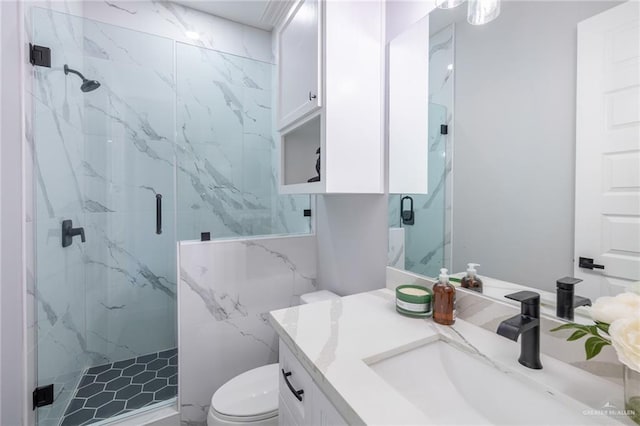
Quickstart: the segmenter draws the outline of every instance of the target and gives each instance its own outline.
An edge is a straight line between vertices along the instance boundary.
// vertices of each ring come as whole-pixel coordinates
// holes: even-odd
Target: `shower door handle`
[[[156,194],[156,234],[162,234],[162,195],[160,194]]]

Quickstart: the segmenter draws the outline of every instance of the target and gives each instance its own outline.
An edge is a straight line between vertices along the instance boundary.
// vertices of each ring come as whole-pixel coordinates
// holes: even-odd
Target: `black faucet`
[[[62,248],[67,247],[71,245],[73,240],[74,236],[80,235],[82,243],[86,242],[85,235],[83,227],[73,228],[72,220],[63,220],[62,225]]]
[[[507,298],[521,302],[521,313],[500,323],[497,330],[497,334],[517,342],[518,335],[522,334],[521,343],[521,352],[518,360],[520,364],[533,369],[542,369],[542,365],[540,359],[540,294],[530,291],[521,291],[504,296]]]
[[[574,286],[583,280],[570,277],[565,277],[557,280],[557,294],[556,313],[557,317],[572,321],[574,320],[574,308],[581,306],[591,306],[592,304],[589,298],[578,296],[574,296]]]

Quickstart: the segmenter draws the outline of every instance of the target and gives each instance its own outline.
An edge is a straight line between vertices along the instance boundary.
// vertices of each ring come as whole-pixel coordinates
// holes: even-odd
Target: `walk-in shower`
[[[35,7],[31,9],[31,42],[51,49],[51,68],[33,67],[30,92],[33,163],[33,201],[34,253],[33,278],[36,381],[38,387],[54,386],[54,403],[36,408],[37,426],[90,424],[159,404],[173,403],[177,391],[176,240],[199,239],[201,232],[210,232],[212,238],[310,232],[310,221],[302,212],[309,207],[309,196],[279,196],[277,192],[275,136],[272,124],[274,65],[183,43],[170,39]],[[61,236],[63,221],[76,231]],[[82,79],[81,91],[76,84],[75,75]]]

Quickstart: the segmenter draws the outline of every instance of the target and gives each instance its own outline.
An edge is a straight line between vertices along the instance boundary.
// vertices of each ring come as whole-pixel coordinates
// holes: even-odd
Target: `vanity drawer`
[[[280,356],[279,375],[279,393],[280,402],[285,405],[293,419],[299,424],[305,424],[305,418],[309,418],[310,405],[313,398],[314,386],[313,380],[286,345],[280,340],[279,352]],[[303,394],[298,394],[301,390]]]
[[[296,426],[300,425],[304,423],[302,418],[295,416],[291,411],[287,405],[283,400],[282,395],[280,395],[279,399],[278,426]]]

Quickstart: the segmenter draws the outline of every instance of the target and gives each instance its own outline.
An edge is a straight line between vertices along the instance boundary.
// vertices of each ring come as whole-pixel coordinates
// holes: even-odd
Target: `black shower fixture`
[[[81,73],[73,69],[69,68],[66,63],[64,66],[64,72],[66,76],[70,73],[78,75],[82,80],[81,91],[86,93],[95,90],[100,87],[100,83],[96,80],[89,80],[84,77]]]

